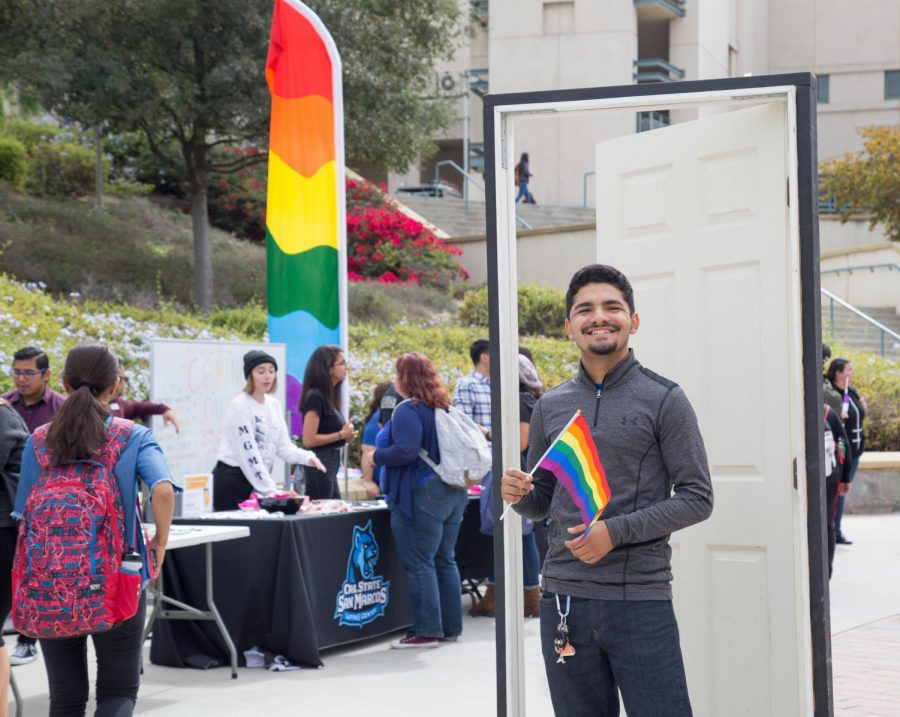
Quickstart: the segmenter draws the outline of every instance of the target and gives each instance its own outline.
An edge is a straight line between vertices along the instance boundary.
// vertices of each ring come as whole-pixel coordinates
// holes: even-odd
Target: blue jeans
[[[395,544],[408,578],[414,619],[410,635],[429,637],[455,636],[462,633],[461,581],[455,558],[455,546],[467,499],[466,491],[452,488],[436,477],[432,477],[423,484],[414,489],[412,517],[406,517],[395,504],[390,504],[391,526]]]
[[[576,648],[576,654],[560,664],[553,644],[559,619],[554,593],[545,592],[540,600],[541,642],[554,713],[562,717],[617,717],[619,713],[619,689],[628,717],[690,717],[691,711],[676,621],[671,601],[627,601],[572,598],[567,619],[570,643]],[[565,612],[566,598],[560,595],[560,606]]]
[[[518,192],[515,199],[515,203],[518,203],[523,197],[526,203],[531,203],[532,199],[528,186],[528,181],[526,180],[519,181]]]
[[[837,505],[834,522],[835,535],[842,535],[841,524],[844,507],[845,497],[844,495],[840,495],[837,500]],[[859,457],[850,459],[849,476],[848,481],[844,482],[851,482],[855,477],[859,462]]]

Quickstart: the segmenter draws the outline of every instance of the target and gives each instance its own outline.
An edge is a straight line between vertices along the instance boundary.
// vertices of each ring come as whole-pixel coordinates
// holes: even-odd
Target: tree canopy
[[[224,152],[228,148],[267,147],[269,100],[264,71],[273,2],[267,0],[6,0],[0,10],[0,79],[14,80],[36,95],[45,107],[64,118],[117,131],[142,131],[152,152],[188,184],[192,201],[198,305],[209,309],[212,298],[212,275],[207,227],[206,189],[211,173],[232,171],[266,158],[255,152]],[[350,165],[379,163],[391,169],[405,168],[430,146],[433,135],[451,119],[445,102],[428,98],[437,59],[449,55],[464,26],[456,0],[432,0],[426,4],[400,0],[310,0],[309,5],[320,14],[343,56],[346,152]]]
[[[886,234],[892,241],[900,241],[900,126],[872,126],[859,130],[864,142],[864,149],[857,153],[847,153],[842,157],[825,160],[821,165],[821,187],[825,196],[833,198],[838,206],[848,208],[841,211],[841,221],[847,221],[854,212],[871,213],[871,225],[884,224]]]

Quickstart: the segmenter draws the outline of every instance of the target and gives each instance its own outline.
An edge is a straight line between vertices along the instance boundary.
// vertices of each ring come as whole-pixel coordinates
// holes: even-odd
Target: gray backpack
[[[492,459],[490,445],[477,424],[459,408],[452,406],[448,409],[434,409],[435,424],[440,455],[440,464],[435,464],[424,449],[419,450],[419,457],[435,471],[441,480],[452,487],[464,490],[480,483],[481,479],[491,470]]]

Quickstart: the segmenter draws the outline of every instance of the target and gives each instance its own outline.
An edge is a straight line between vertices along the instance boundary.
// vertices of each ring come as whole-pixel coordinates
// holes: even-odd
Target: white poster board
[[[151,341],[150,366],[150,400],[166,404],[173,409],[181,425],[179,434],[170,426],[164,426],[161,417],[154,417],[152,426],[154,435],[162,448],[173,477],[182,487],[184,476],[211,473],[215,465],[217,452],[224,430],[224,423],[229,403],[243,388],[246,382],[243,373],[243,354],[253,349],[264,350],[276,359],[278,366],[278,387],[275,395],[284,409],[285,395],[285,362],[286,350],[284,344],[275,344],[159,339]],[[285,474],[285,465],[277,458],[272,473],[278,483]]]

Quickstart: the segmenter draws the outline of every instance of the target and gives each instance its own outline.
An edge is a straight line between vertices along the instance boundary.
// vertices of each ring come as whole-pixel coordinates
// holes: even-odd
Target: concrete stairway
[[[822,296],[822,331],[826,339],[830,336],[852,348],[860,349],[880,354],[882,345],[881,332],[875,327],[837,304],[834,305],[833,322],[828,297]],[[894,308],[886,307],[857,307],[861,311],[900,335],[900,316]],[[886,357],[900,361],[900,342],[892,337],[884,335],[884,352]]]
[[[439,198],[396,195],[395,199],[447,233],[451,237],[485,235],[485,202],[469,201],[468,212],[462,199],[450,198]],[[518,204],[516,213],[535,229],[591,224],[595,223],[595,211],[591,208],[546,206]],[[520,224],[519,231],[524,228]]]

